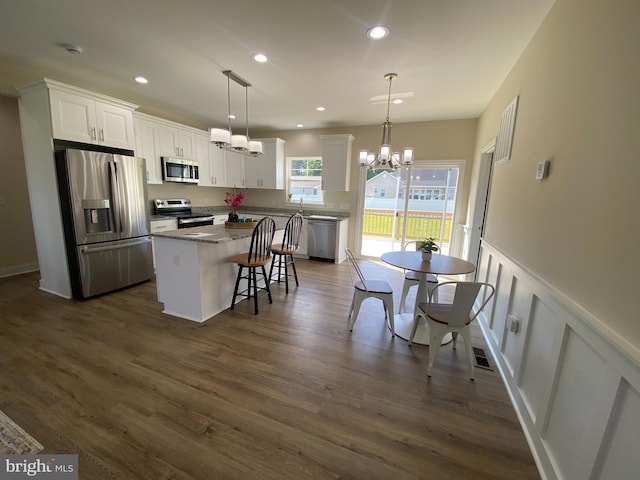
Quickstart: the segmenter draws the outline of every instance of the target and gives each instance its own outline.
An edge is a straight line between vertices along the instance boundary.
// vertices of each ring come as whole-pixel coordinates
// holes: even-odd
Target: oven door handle
[[[201,222],[206,221],[213,221],[215,217],[211,216],[208,216],[204,217],[198,217],[183,219],[179,219],[179,223],[182,224],[188,224]]]

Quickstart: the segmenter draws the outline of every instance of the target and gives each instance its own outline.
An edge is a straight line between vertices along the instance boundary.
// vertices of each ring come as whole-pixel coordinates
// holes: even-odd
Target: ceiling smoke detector
[[[68,53],[76,55],[82,53],[82,48],[74,45],[68,44],[64,44],[63,47]]]

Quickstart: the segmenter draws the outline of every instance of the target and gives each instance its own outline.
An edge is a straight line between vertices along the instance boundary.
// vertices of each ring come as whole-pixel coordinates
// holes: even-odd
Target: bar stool
[[[272,245],[271,250],[274,257],[271,266],[268,279],[272,280],[274,267],[277,261],[277,281],[279,284],[284,266],[285,290],[288,295],[289,286],[288,277],[293,275],[297,287],[299,284],[293,255],[299,250],[299,238],[302,230],[303,222],[303,217],[298,212],[289,218],[286,225],[282,244]],[[289,274],[288,265],[292,265],[293,274]]]
[[[272,300],[269,284],[269,279],[266,274],[265,265],[271,261],[271,246],[275,230],[275,221],[270,217],[264,217],[254,228],[252,235],[250,248],[249,252],[233,256],[229,260],[229,262],[236,263],[239,268],[230,309],[233,310],[237,295],[246,296],[249,300],[253,295],[254,299],[254,313],[258,315],[258,288],[266,290],[270,304]],[[258,287],[257,274],[258,266],[261,270],[262,279],[265,283],[265,287]],[[247,289],[240,292],[238,292],[241,279],[247,279]],[[248,268],[247,274],[243,275],[243,268]]]

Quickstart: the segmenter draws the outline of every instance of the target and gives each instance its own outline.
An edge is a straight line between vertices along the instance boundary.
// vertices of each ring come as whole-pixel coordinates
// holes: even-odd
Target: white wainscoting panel
[[[640,351],[620,342],[602,323],[568,298],[489,243],[483,240],[477,275],[478,281],[486,281],[496,286],[496,295],[492,304],[481,313],[478,320],[509,393],[543,479],[583,480],[640,478]],[[514,321],[518,323],[518,331],[508,328]]]
[[[554,338],[561,334],[559,325],[555,320],[557,316],[552,307],[534,295],[527,331],[521,335],[525,342],[518,383],[519,390],[527,410],[528,414],[535,423],[551,386],[551,382],[558,360],[557,354],[558,346],[554,344]]]
[[[640,467],[638,419],[640,415],[640,394],[624,380],[621,384],[620,394],[617,399],[615,410],[609,424],[609,428],[606,434],[592,479],[605,480],[617,478],[638,478],[640,471]]]

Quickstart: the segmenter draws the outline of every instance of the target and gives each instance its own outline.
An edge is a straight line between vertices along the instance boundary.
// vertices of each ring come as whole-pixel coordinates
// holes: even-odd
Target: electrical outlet
[[[517,334],[519,330],[520,326],[520,320],[517,316],[510,314],[507,316],[506,323],[507,331]]]

